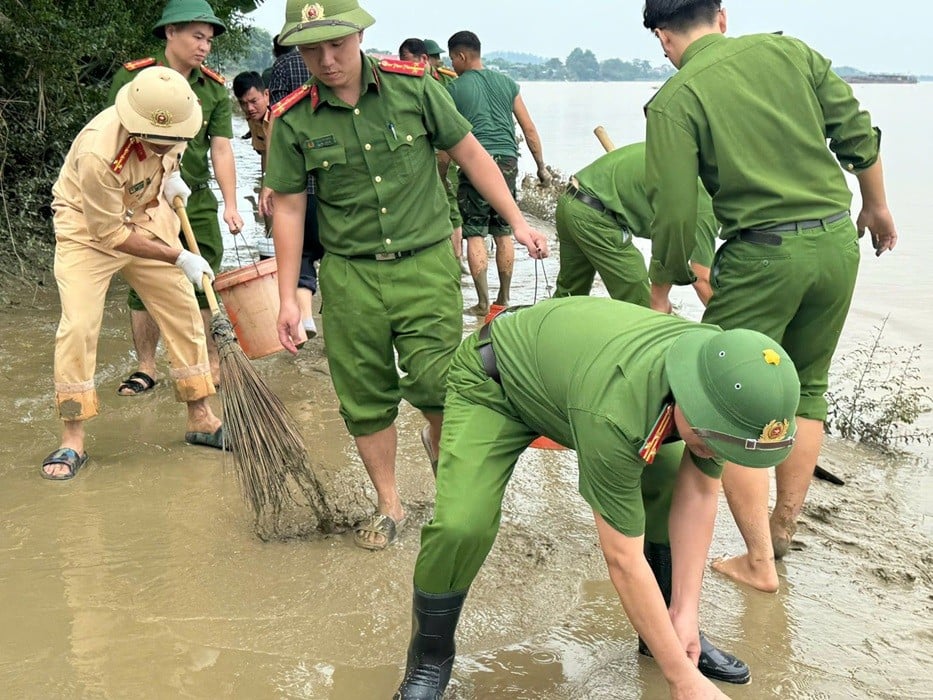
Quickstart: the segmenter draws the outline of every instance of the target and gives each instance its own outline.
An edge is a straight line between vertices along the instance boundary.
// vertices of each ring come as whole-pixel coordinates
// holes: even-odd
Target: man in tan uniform
[[[61,446],[44,460],[40,474],[49,480],[70,480],[89,458],[84,449],[84,422],[98,414],[99,404],[94,382],[97,342],[110,278],[118,271],[140,294],[162,331],[170,357],[177,400],[188,403],[186,442],[217,447],[224,445],[221,422],[212,412],[206,398],[215,393],[206,348],[203,323],[190,284],[201,289],[203,273],[214,278],[209,264],[200,256],[182,249],[178,236],[179,222],[168,201],[180,196],[185,202],[191,190],[184,184],[178,167],[186,142],[198,132],[203,114],[195,94],[181,75],[169,68],[151,67],[119,91],[115,105],[104,110],[85,126],[73,143],[52,192],[56,246],[54,269],[63,311],[56,338],[54,376],[57,408],[64,424]]]

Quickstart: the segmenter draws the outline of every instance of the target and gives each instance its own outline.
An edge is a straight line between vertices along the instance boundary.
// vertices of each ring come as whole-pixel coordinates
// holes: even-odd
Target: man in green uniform
[[[200,101],[203,113],[202,129],[189,143],[182,159],[181,170],[184,181],[192,190],[187,210],[200,252],[215,272],[219,271],[223,253],[223,245],[217,216],[218,202],[209,185],[208,154],[224,200],[223,219],[232,234],[239,234],[244,224],[236,206],[236,177],[232,146],[232,109],[224,78],[202,64],[211,50],[212,40],[225,31],[225,26],[205,0],[169,0],[153,32],[156,37],[165,40],[164,53],[128,62],[116,73],[111,86],[109,99],[112,104],[119,89],[134,79],[141,69],[151,65],[163,65],[173,68],[185,77]],[[120,395],[130,396],[152,389],[156,380],[155,353],[160,334],[158,328],[135,291],[131,290],[128,301],[138,368],[119,388]],[[219,360],[209,330],[211,316],[204,292],[198,292],[198,301],[204,318],[210,359],[215,383],[219,382]]]
[[[460,31],[449,38],[448,47],[453,67],[459,78],[447,86],[459,111],[472,124],[477,140],[493,158],[503,175],[514,199],[518,167],[518,147],[515,135],[513,116],[518,123],[536,163],[538,177],[543,185],[550,182],[538,133],[519,92],[518,84],[503,73],[485,69],[482,62],[480,40],[473,32]],[[479,301],[470,311],[483,317],[489,312],[489,295],[487,277],[488,257],[484,237],[491,234],[496,242],[496,264],[499,276],[499,290],[495,303],[508,307],[514,257],[509,228],[500,211],[482,196],[476,183],[461,172],[459,179],[458,201],[463,223],[463,235],[467,242],[468,263]]]
[[[465,274],[469,271],[464,268],[462,248],[462,220],[457,199],[457,187],[459,170],[456,165],[451,166],[446,165],[446,174],[442,179],[450,209],[450,217],[452,232],[451,239],[454,251],[461,268],[461,274]],[[427,42],[416,38],[408,38],[400,45],[398,53],[400,60],[422,63],[428,66],[430,75],[445,86],[456,78],[456,73],[442,66],[437,67],[429,60]],[[439,172],[442,167],[439,159],[438,165]],[[448,164],[449,160],[445,158],[444,162]]]
[[[589,295],[597,271],[611,298],[649,306],[649,286],[647,268],[641,252],[633,245],[632,237],[648,238],[653,215],[645,188],[645,143],[640,142],[610,151],[572,176],[567,191],[559,197],[556,212],[556,225],[560,249],[560,267],[554,296]],[[698,297],[705,306],[710,299],[709,274],[718,229],[709,195],[698,179],[697,196],[697,229],[694,249],[690,255],[690,265],[697,277],[693,284]]]
[[[450,229],[448,204],[435,165],[435,149],[446,151],[482,186],[482,191],[514,227],[515,237],[535,257],[547,256],[547,238],[527,225],[495,165],[472,134],[442,86],[426,74],[425,66],[391,59],[378,60],[360,53],[363,30],[375,21],[355,0],[329,0],[311,5],[301,0],[289,0],[280,43],[297,46],[314,78],[273,107],[274,119],[265,184],[275,192],[275,239],[280,300],[279,335],[284,347],[294,352],[299,316],[295,294],[301,251],[308,172],[316,179],[321,242],[326,252],[318,274],[326,304],[323,320],[329,367],[343,417],[376,490],[379,504],[372,518],[358,529],[355,543],[367,549],[382,549],[392,542],[405,515],[395,481],[396,434],[395,421],[402,397],[422,412],[429,423],[421,435],[433,463],[440,437],[447,366],[462,337],[462,302],[457,265],[449,247]]]
[[[431,39],[424,39],[423,41],[425,48],[428,61],[431,66],[438,72],[441,82],[445,87],[451,82],[457,78],[457,73],[445,66],[441,57],[443,51],[437,42]]]
[[[611,579],[635,629],[654,655],[675,697],[724,697],[700,673],[747,682],[747,666],[741,679],[719,672],[735,670],[736,660],[727,668],[715,662],[726,657],[698,634],[699,592],[715,519],[722,459],[768,468],[786,456],[792,444],[799,387],[793,363],[779,345],[762,334],[747,330],[724,331],[615,300],[577,297],[551,300],[499,316],[463,342],[450,366],[434,517],[424,528],[414,576],[413,631],[406,674],[397,697],[409,700],[440,697],[449,679],[454,659],[454,632],[467,591],[494,542],[501,515],[502,498],[518,457],[539,434],[577,450],[580,493],[591,507]]]
[[[787,552],[822,443],[829,367],[850,304],[859,261],[859,235],[869,228],[877,256],[894,247],[898,236],[886,200],[879,148],[881,136],[846,84],[832,70],[829,61],[796,38],[772,34],[725,38],[726,16],[718,0],[646,0],[643,24],[654,32],[677,71],[647,104],[647,186],[653,210],[651,266],[652,308],[667,311],[669,286],[693,281],[688,259],[696,229],[695,183],[698,175],[713,198],[713,208],[726,242],[718,250],[712,272],[713,295],[703,320],[727,328],[752,327],[782,343],[796,363],[802,386],[798,413],[799,439],[788,460],[776,468],[777,499],[768,527],[768,475],[727,465],[723,479],[725,494],[748,548],[747,555],[714,564],[719,571],[759,589],[773,592],[779,586],[773,559]],[[849,216],[851,197],[842,170],[857,176],[863,204],[855,227]]]

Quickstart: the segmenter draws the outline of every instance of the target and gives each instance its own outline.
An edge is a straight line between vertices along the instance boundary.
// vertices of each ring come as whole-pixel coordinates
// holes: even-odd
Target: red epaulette
[[[310,93],[312,96],[312,110],[317,106],[318,99],[317,86],[305,84],[290,93],[273,105],[270,109],[273,117],[277,118],[281,116]]]
[[[459,77],[457,73],[450,69],[443,67],[437,67],[437,71],[442,74],[452,78],[456,78]]]
[[[135,71],[139,69],[153,65],[157,63],[156,59],[152,57],[148,57],[125,62],[122,67],[129,71]]]
[[[226,81],[224,76],[214,71],[205,65],[201,65],[200,68],[201,72],[210,78],[222,85],[226,85]]]
[[[392,59],[381,59],[378,64],[381,71],[407,75],[416,77],[420,77],[424,75],[426,71],[426,66],[422,63]]]
[[[672,403],[669,403],[664,406],[655,423],[651,431],[639,451],[639,455],[648,464],[652,464],[659,448],[665,439],[671,434],[673,427],[673,417],[674,407]]]
[[[141,161],[146,158],[145,150],[142,144],[134,137],[129,137],[110,165],[111,170],[117,174],[121,173],[131,153],[135,151],[137,158]]]

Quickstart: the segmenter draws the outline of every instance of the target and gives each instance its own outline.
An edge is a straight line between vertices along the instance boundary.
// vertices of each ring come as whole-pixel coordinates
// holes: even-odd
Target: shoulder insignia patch
[[[316,107],[317,99],[317,87],[305,84],[290,93],[273,105],[270,109],[273,117],[280,117],[292,107],[308,95],[312,93],[312,109]]]
[[[426,66],[420,63],[393,59],[383,59],[378,62],[379,69],[385,72],[401,74],[417,77],[423,76],[426,71]]]
[[[121,173],[131,155],[134,151],[140,161],[144,160],[146,156],[145,150],[142,144],[134,137],[129,137],[110,165],[110,169],[117,174]]]
[[[437,67],[437,71],[441,74],[451,78],[457,78],[458,74],[454,71],[450,69],[443,67]]]
[[[153,65],[157,63],[156,59],[152,57],[143,58],[130,61],[123,64],[124,68],[129,71],[134,71]]]
[[[201,72],[208,77],[212,79],[222,85],[225,85],[226,81],[225,77],[206,66],[202,64],[200,67]]]

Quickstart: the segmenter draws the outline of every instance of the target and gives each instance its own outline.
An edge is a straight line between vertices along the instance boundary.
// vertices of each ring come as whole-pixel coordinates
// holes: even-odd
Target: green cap
[[[285,15],[285,23],[279,35],[279,43],[284,46],[293,46],[333,40],[357,33],[375,23],[374,18],[361,8],[356,0],[324,0],[323,2],[311,3],[306,0],[288,0]]]
[[[423,41],[425,45],[428,56],[440,56],[440,54],[445,53],[441,48],[434,40],[428,39],[424,39]]]
[[[212,8],[206,0],[169,0],[158,23],[153,27],[153,33],[157,38],[166,39],[165,26],[172,24],[183,24],[191,22],[201,22],[213,25],[215,29],[214,36],[218,36],[225,32],[226,28],[224,24],[214,13]]]
[[[770,467],[782,462],[790,453],[796,431],[795,416],[799,400],[800,386],[795,366],[783,348],[767,336],[748,329],[721,330],[698,328],[684,333],[667,351],[666,370],[675,401],[690,425],[717,457],[748,467]]]

